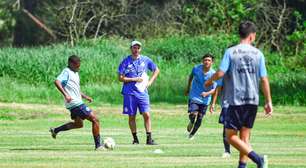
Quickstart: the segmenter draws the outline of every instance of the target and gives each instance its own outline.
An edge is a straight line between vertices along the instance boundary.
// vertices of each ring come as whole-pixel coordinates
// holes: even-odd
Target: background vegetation
[[[306,2],[302,0],[190,0],[172,0],[166,1],[154,0],[69,0],[65,1],[55,0],[1,0],[0,5],[0,46],[2,46],[0,53],[0,101],[13,102],[61,103],[61,96],[54,88],[52,83],[54,79],[66,65],[67,57],[72,54],[79,54],[83,59],[81,77],[83,90],[95,98],[97,103],[121,103],[120,89],[121,85],[117,80],[116,70],[121,59],[129,53],[128,44],[134,37],[145,43],[143,53],[154,59],[162,71],[156,83],[150,89],[152,102],[186,103],[186,98],[183,94],[187,77],[193,66],[199,62],[199,57],[209,51],[217,57],[215,67],[216,69],[226,47],[239,42],[236,34],[239,23],[243,20],[251,20],[255,22],[258,28],[257,40],[255,45],[264,51],[272,87],[274,104],[283,104],[306,105],[306,72]]]

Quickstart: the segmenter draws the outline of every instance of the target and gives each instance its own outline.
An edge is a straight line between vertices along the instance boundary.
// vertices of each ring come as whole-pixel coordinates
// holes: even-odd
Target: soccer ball
[[[106,137],[104,140],[104,147],[108,149],[113,150],[116,144],[115,143],[114,139],[110,137]]]

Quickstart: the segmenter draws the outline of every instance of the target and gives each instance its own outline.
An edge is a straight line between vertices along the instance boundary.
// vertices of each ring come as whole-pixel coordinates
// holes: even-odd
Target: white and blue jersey
[[[118,73],[125,76],[126,77],[133,78],[147,76],[147,71],[149,70],[153,72],[157,69],[156,65],[151,59],[146,56],[139,55],[141,56],[135,60],[133,59],[131,55],[129,55],[121,62],[118,69]],[[142,90],[141,88],[137,86],[137,82],[124,82],[123,87],[121,93],[124,95],[133,95],[137,97],[143,97],[144,95],[148,95],[148,93],[147,89]]]
[[[203,64],[201,64],[196,66],[192,69],[191,77],[192,75],[193,77],[191,88],[189,95],[189,96],[190,101],[200,104],[208,105],[210,103],[211,99],[211,95],[205,97],[201,96],[202,91],[203,92],[207,92],[211,90],[216,88],[216,83],[213,84],[213,85],[206,88],[205,88],[204,84],[208,79],[212,77],[215,72],[212,68],[208,72],[204,73],[203,70]]]
[[[80,81],[78,72],[75,72],[69,69],[70,68],[65,68],[61,73],[61,74],[55,79],[60,81],[63,88],[68,95],[71,96],[72,100],[69,103],[65,101],[65,105],[67,109],[71,109],[72,108],[80,105],[83,104],[80,88]]]
[[[267,76],[267,73],[265,65],[265,60],[263,55],[261,51],[254,47],[248,44],[239,44],[226,50],[220,65],[219,70],[225,73],[225,77],[227,77],[227,79],[224,78],[224,85],[226,85],[225,93],[224,97],[225,96],[230,106],[231,105],[246,105],[244,104],[258,105],[259,101],[259,82],[260,78]]]

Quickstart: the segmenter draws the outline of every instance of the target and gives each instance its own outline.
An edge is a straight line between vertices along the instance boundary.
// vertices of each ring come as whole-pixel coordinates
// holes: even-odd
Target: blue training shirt
[[[130,78],[141,77],[147,75],[147,71],[149,70],[153,72],[157,69],[157,66],[149,57],[141,55],[135,60],[133,59],[131,55],[125,57],[119,66],[118,71],[119,74]],[[148,93],[147,89],[143,90],[137,88],[137,82],[124,82],[121,93],[124,94],[122,95],[128,94],[141,97],[141,96],[148,95]]]
[[[200,104],[208,105],[210,103],[211,99],[211,95],[205,97],[201,96],[202,91],[203,92],[207,92],[213,89],[215,89],[217,84],[215,83],[211,86],[207,88],[205,88],[204,84],[208,79],[212,77],[212,75],[216,72],[212,69],[211,69],[207,72],[204,75],[203,68],[203,64],[201,64],[196,66],[192,69],[192,73],[191,74],[193,77],[191,88],[189,95],[189,98],[190,100]]]
[[[260,78],[268,76],[265,65],[265,60],[263,55],[261,51],[249,44],[239,44],[226,50],[220,65],[219,69],[225,73],[226,80],[224,77],[224,85],[226,85],[225,91],[225,96],[228,101],[230,105],[242,105],[249,104],[258,105],[259,101],[259,84]]]

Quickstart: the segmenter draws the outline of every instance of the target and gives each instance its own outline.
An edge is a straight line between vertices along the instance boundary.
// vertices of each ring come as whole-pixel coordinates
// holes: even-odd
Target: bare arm
[[[89,96],[88,96],[83,93],[81,93],[81,97],[87,100],[88,102],[92,102],[94,100]]]
[[[272,100],[271,96],[270,89],[269,81],[267,77],[262,77],[261,80],[262,89],[265,99],[265,107],[264,105],[265,112],[267,115],[271,115],[273,111]]]
[[[213,81],[215,81],[223,77],[224,76],[224,72],[220,70],[218,70],[212,77],[205,82],[205,87],[208,87],[212,85],[213,83]]]
[[[57,88],[61,93],[64,97],[67,103],[68,101],[68,103],[73,99],[70,97],[71,96],[67,94],[62,86],[60,81],[59,80],[55,80],[54,83]]]
[[[142,82],[142,78],[138,77],[134,78],[125,77],[123,74],[119,74],[118,78],[120,82],[125,82],[123,83],[132,82]]]
[[[159,74],[160,72],[160,71],[157,67],[154,72],[153,73],[153,74],[148,83],[147,88],[152,85],[152,84],[155,80]]]
[[[188,96],[190,89],[193,78],[193,77],[192,73],[189,77],[187,86],[185,90],[185,96]]]
[[[221,86],[220,86],[216,88],[214,93],[213,94],[212,101],[210,107],[210,113],[213,113],[215,110],[215,106],[219,92],[221,91]]]

